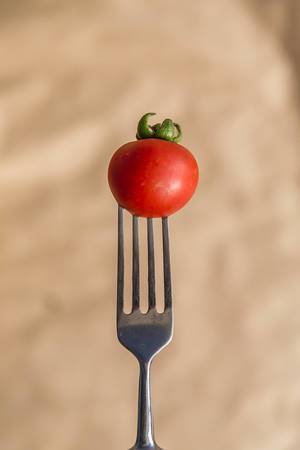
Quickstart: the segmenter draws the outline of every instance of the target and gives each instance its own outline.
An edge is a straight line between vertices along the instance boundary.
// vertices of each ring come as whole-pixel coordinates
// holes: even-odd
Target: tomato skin
[[[110,162],[108,172],[108,179],[111,190],[118,204],[133,214],[142,217],[165,217],[174,213],[185,205],[191,198],[197,186],[199,175],[197,162],[189,150],[179,144],[156,138],[148,138],[127,143],[119,148],[113,155]]]

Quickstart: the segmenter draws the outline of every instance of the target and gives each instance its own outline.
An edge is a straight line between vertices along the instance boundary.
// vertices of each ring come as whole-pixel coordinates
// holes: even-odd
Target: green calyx
[[[182,136],[181,127],[176,123],[175,123],[170,119],[165,119],[162,123],[158,123],[152,126],[148,124],[149,117],[155,115],[155,113],[147,113],[143,115],[138,124],[136,137],[139,141],[141,139],[154,138],[161,139],[173,142],[179,142]]]

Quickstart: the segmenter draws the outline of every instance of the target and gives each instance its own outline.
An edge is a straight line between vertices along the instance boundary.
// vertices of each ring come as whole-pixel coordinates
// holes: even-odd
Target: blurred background
[[[172,344],[153,365],[153,396],[157,442],[168,450],[298,450],[300,446],[300,308],[299,304],[300,224],[299,202],[300,198],[300,4],[298,0],[264,0],[173,1],[69,0],[0,1],[0,329],[0,442],[2,450],[126,450],[135,440],[138,370],[136,362],[118,343],[115,334],[116,241],[116,206],[106,182],[107,165],[114,149],[135,138],[136,124],[143,112],[157,111],[157,121],[169,116],[182,125],[184,136],[182,143],[193,151],[200,165],[201,183],[191,203],[170,220],[175,311],[175,336]]]

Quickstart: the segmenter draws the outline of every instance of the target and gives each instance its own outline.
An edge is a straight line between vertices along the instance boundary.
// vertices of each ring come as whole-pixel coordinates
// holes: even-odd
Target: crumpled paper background
[[[134,139],[137,121],[144,112],[156,110],[158,121],[168,116],[181,124],[185,135],[182,143],[194,152],[201,169],[201,184],[190,205],[170,219],[173,278],[176,320],[173,344],[153,363],[153,396],[157,442],[168,450],[298,450],[300,446],[300,308],[299,304],[300,226],[300,125],[300,4],[295,0],[225,0],[173,2],[169,0],[43,1],[2,1],[0,8],[0,312],[0,441],[2,450],[58,450],[127,449],[135,439],[138,369],[135,360],[118,344],[115,334],[116,206],[107,186],[106,172],[111,153],[124,142]]]

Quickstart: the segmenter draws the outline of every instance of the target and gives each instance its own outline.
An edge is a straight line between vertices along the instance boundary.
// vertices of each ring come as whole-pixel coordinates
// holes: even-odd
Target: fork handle
[[[147,362],[139,361],[140,369],[139,389],[138,410],[138,414],[137,437],[135,445],[129,450],[162,450],[155,442],[154,438],[153,421],[151,403],[150,380],[150,373],[151,361]]]

